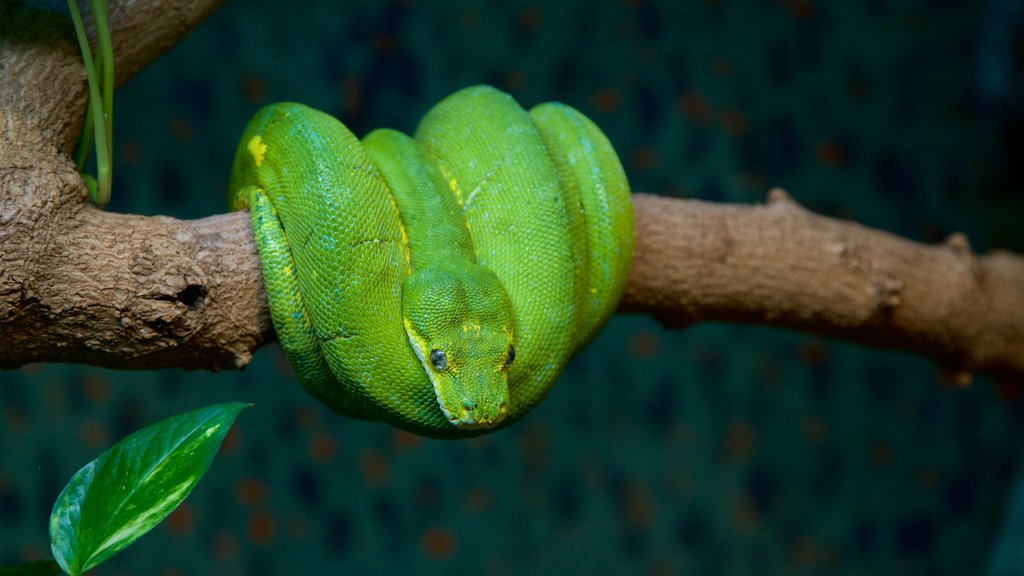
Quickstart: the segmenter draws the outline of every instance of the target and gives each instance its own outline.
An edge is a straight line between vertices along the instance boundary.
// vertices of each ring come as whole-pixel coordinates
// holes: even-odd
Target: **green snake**
[[[283,352],[305,389],[334,410],[352,417],[383,421],[415,433],[438,437],[464,437],[498,429],[524,416],[549,392],[571,356],[592,338],[615,310],[625,285],[633,250],[633,218],[628,183],[613,147],[593,122],[567,104],[545,103],[526,111],[508,95],[485,85],[453,93],[426,113],[412,137],[390,129],[374,130],[360,141],[335,117],[296,103],[276,103],[262,109],[249,121],[236,152],[228,191],[231,210],[248,208],[272,318]]]

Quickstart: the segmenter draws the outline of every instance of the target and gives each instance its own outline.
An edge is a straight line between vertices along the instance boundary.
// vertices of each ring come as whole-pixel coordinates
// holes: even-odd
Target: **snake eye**
[[[443,370],[447,367],[448,361],[446,353],[444,351],[437,349],[433,349],[430,353],[430,361],[436,370]]]
[[[508,348],[505,362],[505,366],[508,367],[514,361],[515,357],[515,352],[514,348],[511,344]]]

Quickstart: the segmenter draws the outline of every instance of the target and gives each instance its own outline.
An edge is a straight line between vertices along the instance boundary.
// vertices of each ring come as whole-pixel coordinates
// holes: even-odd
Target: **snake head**
[[[504,289],[493,273],[476,264],[464,262],[456,266],[430,267],[416,272],[407,279],[403,287],[403,319],[410,343],[431,382],[441,412],[452,425],[466,429],[490,428],[499,424],[509,411],[508,369],[515,356],[512,340],[514,319],[512,306]]]

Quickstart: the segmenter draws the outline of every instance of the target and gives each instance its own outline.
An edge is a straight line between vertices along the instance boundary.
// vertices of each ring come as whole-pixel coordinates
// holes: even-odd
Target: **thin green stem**
[[[92,106],[87,105],[87,109],[83,127],[76,145],[74,159],[78,172],[83,172],[93,143],[93,123]],[[92,55],[89,49],[83,23],[75,0],[67,0],[72,19],[85,63],[90,90],[90,104],[92,100],[91,88],[93,81],[93,75],[90,71],[90,64],[92,60]]]
[[[88,105],[82,130],[78,139],[73,157],[78,172],[83,172],[90,153],[93,142],[93,119],[91,109]]]
[[[114,65],[111,38],[108,23],[107,0],[90,0],[94,16],[98,41],[97,59],[102,80],[103,127],[105,128],[105,151],[101,146],[97,138],[97,145],[98,187],[96,204],[101,207],[109,202],[112,183],[112,122],[114,79],[113,69]]]
[[[87,73],[89,93],[89,108],[86,118],[86,127],[95,137],[97,158],[98,186],[90,188],[90,195],[96,205],[102,207],[109,201],[111,181],[111,136],[113,77],[113,62],[105,0],[90,0],[97,29],[98,43],[98,53],[95,62],[92,55],[82,19],[75,0],[67,0],[75,28]],[[89,146],[88,137],[81,137],[75,153],[76,164],[82,168],[88,155]],[[101,66],[103,77],[102,95],[96,66]]]

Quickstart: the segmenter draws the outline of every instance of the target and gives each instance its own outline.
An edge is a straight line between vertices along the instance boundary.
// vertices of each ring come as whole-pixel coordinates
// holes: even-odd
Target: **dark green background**
[[[210,472],[178,513],[95,574],[302,574],[482,572],[486,574],[976,574],[987,570],[1007,515],[1023,431],[1018,389],[982,380],[958,390],[924,360],[763,328],[716,324],[668,332],[646,317],[618,317],[569,367],[553,393],[531,416],[507,431],[468,442],[423,441],[379,425],[338,418],[303,394],[274,345],[263,349],[244,373],[116,372],[77,366],[32,366],[0,377],[0,562],[40,558],[47,552],[47,516],[57,493],[76,470],[119,437],[160,418],[223,400],[251,401]],[[263,103],[301,101],[336,115],[359,135],[381,125],[410,130],[428,106],[465,85],[488,82],[509,91],[526,106],[554,98],[574,105],[601,125],[619,151],[635,190],[715,201],[755,203],[777,184],[811,209],[930,242],[962,229],[978,250],[1001,247],[1024,251],[1020,170],[1024,84],[1023,8],[1017,0],[712,1],[406,2],[229,2],[183,43],[119,90],[115,105],[115,178],[111,210],[196,218],[222,211],[231,157],[245,122]]]

